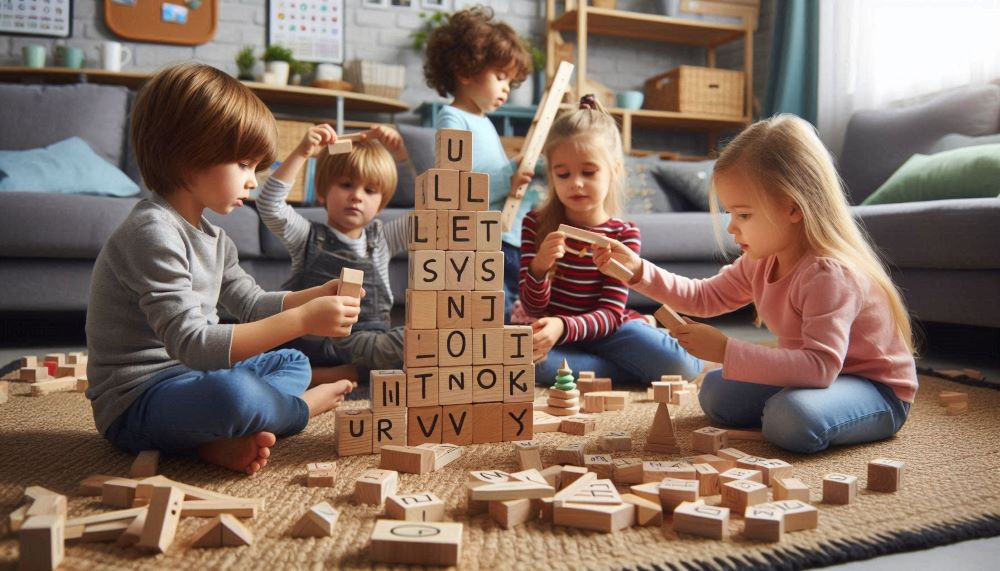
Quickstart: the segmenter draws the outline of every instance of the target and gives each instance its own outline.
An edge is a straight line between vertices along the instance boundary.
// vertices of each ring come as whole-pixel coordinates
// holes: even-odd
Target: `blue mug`
[[[616,103],[617,107],[625,109],[641,109],[644,100],[644,96],[643,92],[637,91],[624,91],[616,93]]]

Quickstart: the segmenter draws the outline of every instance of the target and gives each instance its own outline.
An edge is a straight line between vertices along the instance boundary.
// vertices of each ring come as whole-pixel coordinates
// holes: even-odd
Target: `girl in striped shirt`
[[[638,253],[640,249],[640,232],[634,223],[616,218],[621,190],[623,163],[622,143],[615,121],[591,95],[581,99],[580,109],[555,120],[544,148],[551,190],[540,208],[527,214],[523,222],[519,285],[521,305],[528,315],[539,318],[532,324],[534,361],[549,357],[536,365],[536,378],[551,380],[564,357],[577,370],[593,370],[598,377],[609,377],[619,382],[649,382],[664,374],[679,374],[691,379],[701,371],[702,361],[687,354],[665,331],[649,325],[637,312],[625,308],[629,290],[621,281],[602,275],[595,265],[587,243],[570,238],[557,229],[562,223],[611,237]]]

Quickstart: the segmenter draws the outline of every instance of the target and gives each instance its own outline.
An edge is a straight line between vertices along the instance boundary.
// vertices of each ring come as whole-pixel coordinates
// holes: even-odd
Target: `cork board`
[[[188,8],[182,0],[131,0],[131,4],[117,2],[113,0],[104,0],[105,20],[108,27],[114,34],[126,39],[149,42],[188,45],[199,45],[210,41],[213,37],[216,29],[218,16],[218,0],[203,0],[197,9],[188,9],[186,23],[163,22],[162,14],[163,4],[172,4],[180,8]]]

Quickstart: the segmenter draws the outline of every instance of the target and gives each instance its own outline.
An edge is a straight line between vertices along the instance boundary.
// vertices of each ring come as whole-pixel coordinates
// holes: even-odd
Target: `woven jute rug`
[[[668,516],[662,528],[632,528],[611,535],[534,522],[504,531],[485,515],[470,517],[465,512],[464,485],[467,471],[479,469],[515,470],[511,443],[467,446],[461,458],[440,471],[424,475],[401,475],[400,492],[432,491],[447,502],[446,519],[465,523],[461,569],[518,569],[548,567],[553,569],[809,567],[1000,534],[1000,416],[1000,391],[958,384],[924,375],[911,418],[896,437],[884,442],[836,449],[811,457],[792,455],[762,442],[736,442],[732,445],[754,455],[783,459],[795,465],[796,475],[812,488],[812,501],[820,509],[819,529],[788,533],[780,544],[753,542],[741,537],[742,517],[731,518],[731,539],[720,541],[675,535]],[[302,434],[279,441],[266,470],[250,478],[187,459],[163,459],[159,471],[172,479],[237,496],[265,498],[267,508],[254,519],[244,520],[257,538],[252,546],[214,549],[189,548],[192,533],[204,520],[184,517],[169,553],[155,556],[105,543],[70,544],[63,569],[302,569],[371,567],[369,537],[380,510],[353,503],[353,481],[363,470],[377,465],[378,456],[356,456],[339,459],[339,478],[334,488],[308,488],[305,484],[305,464],[333,460],[333,414],[317,418]],[[4,516],[0,531],[7,532],[6,515],[20,505],[25,485],[41,485],[70,495],[70,517],[109,511],[92,498],[72,497],[80,480],[91,474],[126,475],[133,458],[111,447],[93,429],[89,404],[81,394],[69,393],[38,397],[14,396],[0,407],[0,515]],[[626,411],[598,414],[597,431],[584,437],[553,433],[538,434],[547,466],[557,445],[583,439],[595,451],[600,432],[623,429],[633,435],[633,452],[614,455],[661,459],[673,458],[641,452],[655,406],[636,391]],[[292,539],[289,529],[309,506],[327,500],[341,511],[334,538]],[[867,461],[884,456],[906,461],[904,484],[898,493],[876,493],[864,489]],[[822,477],[832,471],[858,475],[861,489],[856,503],[842,507],[820,503]],[[688,433],[709,423],[696,404],[674,411],[683,456],[690,453]],[[959,416],[946,416],[936,399],[941,390],[969,391],[969,411]],[[18,551],[16,537],[7,533],[0,541],[0,567],[13,567]]]

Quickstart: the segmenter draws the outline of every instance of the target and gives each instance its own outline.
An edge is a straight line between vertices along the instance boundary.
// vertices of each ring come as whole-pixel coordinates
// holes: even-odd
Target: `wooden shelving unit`
[[[709,133],[709,146],[714,147],[718,133],[743,127],[752,121],[753,79],[753,27],[749,21],[743,26],[713,23],[641,13],[589,7],[584,0],[576,3],[576,8],[556,15],[556,0],[546,0],[546,25],[547,77],[553,76],[556,65],[556,46],[560,32],[575,32],[577,37],[576,78],[577,93],[584,92],[587,75],[587,34],[612,36],[704,47],[706,54],[705,66],[713,68],[716,64],[716,47],[742,39],[745,45],[743,70],[746,74],[744,113],[742,117],[722,116],[641,109],[624,109],[612,107],[608,110],[621,120],[624,151],[632,151],[632,128],[639,127],[703,131]]]

